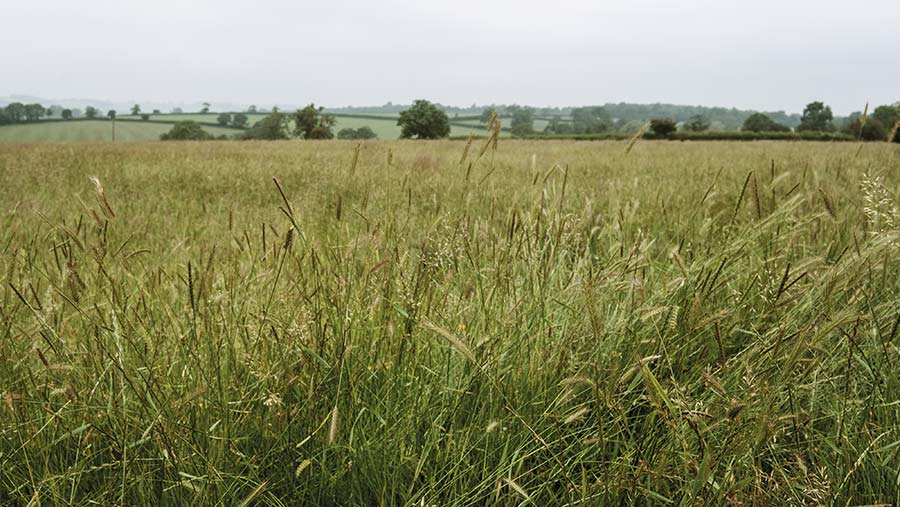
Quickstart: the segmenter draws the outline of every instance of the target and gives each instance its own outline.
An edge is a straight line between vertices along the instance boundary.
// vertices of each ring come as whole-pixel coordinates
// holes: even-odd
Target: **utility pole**
[[[115,117],[113,117],[112,120],[112,140],[114,143],[115,139]]]

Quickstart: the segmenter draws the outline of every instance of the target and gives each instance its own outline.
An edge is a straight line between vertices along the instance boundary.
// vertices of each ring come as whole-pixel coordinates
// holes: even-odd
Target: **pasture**
[[[815,142],[687,143],[638,141],[626,155],[626,142],[502,141],[495,147],[446,141],[356,142],[0,144],[0,504],[7,505],[500,505],[843,505],[896,504],[900,499],[900,349],[900,218],[895,205],[900,184],[900,151],[896,145]],[[119,128],[162,128],[120,121]]]
[[[102,120],[79,120],[75,121],[42,121],[42,122],[0,126],[0,142],[15,142],[30,143],[53,142],[87,142],[110,141],[112,137],[112,126],[110,121]],[[116,141],[154,141],[159,140],[159,136],[171,129],[172,124],[130,121],[117,121],[115,127]],[[204,129],[213,135],[233,135],[239,130],[204,126]]]
[[[50,121],[0,126],[0,142],[95,142],[111,140],[111,124],[105,120],[79,120],[70,122]],[[215,136],[225,135],[230,137],[240,133],[240,129],[215,126],[217,114],[186,113],[150,115],[152,122],[141,122],[139,116],[120,115],[116,124],[116,141],[157,141],[162,133],[168,132],[175,122],[188,120],[203,123],[203,129]],[[333,130],[335,134],[344,128],[357,128],[368,125],[377,135],[379,139],[391,140],[400,138],[401,129],[397,124],[397,118],[388,116],[383,119],[338,115]],[[485,135],[486,131],[475,121],[468,121],[473,126],[459,125],[451,125],[451,136]],[[262,119],[266,114],[248,114],[248,126]],[[508,132],[503,131],[502,136],[508,136]]]

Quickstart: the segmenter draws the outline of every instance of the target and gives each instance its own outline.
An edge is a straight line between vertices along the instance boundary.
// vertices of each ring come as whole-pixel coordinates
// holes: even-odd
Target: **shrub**
[[[416,100],[411,108],[401,112],[397,123],[401,128],[401,138],[412,139],[435,139],[448,137],[450,130],[449,118],[446,113],[427,100]]]
[[[349,128],[345,128],[340,130],[337,135],[337,139],[348,140],[358,140],[373,139],[377,138],[377,134],[368,126],[364,126],[357,129]]]
[[[332,129],[336,121],[333,115],[325,113],[323,107],[317,107],[311,103],[302,109],[298,110],[294,113],[293,118],[295,124],[294,135],[306,139],[332,139],[334,136]]]
[[[766,114],[757,112],[752,114],[745,119],[741,130],[749,132],[786,132],[791,130],[787,127],[775,122]]]
[[[650,128],[655,135],[661,137],[666,137],[673,133],[678,129],[675,121],[671,119],[651,119],[650,124]]]
[[[213,137],[207,132],[197,123],[193,121],[181,121],[174,124],[171,130],[167,133],[162,134],[159,138],[163,141],[196,140],[208,140]]]
[[[280,140],[289,139],[288,126],[288,116],[283,113],[273,112],[254,124],[251,128],[243,133],[239,138],[243,140]]]
[[[247,126],[248,120],[248,116],[243,113],[237,113],[232,116],[231,123],[233,127],[243,128]]]

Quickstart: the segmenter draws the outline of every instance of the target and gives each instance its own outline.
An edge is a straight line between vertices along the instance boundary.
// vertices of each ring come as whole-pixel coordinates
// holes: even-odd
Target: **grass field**
[[[66,142],[107,141],[111,140],[112,133],[111,122],[98,120],[93,121],[47,122],[0,126],[0,142]],[[115,127],[117,141],[152,141],[159,140],[159,136],[171,129],[171,125],[156,123],[146,123],[126,121],[117,121]],[[225,129],[214,127],[203,127],[207,131],[216,136],[224,134],[229,136],[239,132],[233,129]]]
[[[842,143],[680,143],[639,141],[628,155],[623,142],[500,141],[496,151],[460,142],[369,142],[355,155],[355,142],[255,143],[150,143],[0,146],[0,505],[876,505],[900,503],[900,325],[900,214],[896,209],[900,164],[897,145]]]
[[[0,126],[0,142],[56,142],[107,141],[111,139],[111,126],[109,122],[100,120],[63,122],[52,121],[19,125]],[[116,126],[116,139],[122,141],[151,141],[159,139],[159,135],[169,130],[171,126],[160,122],[195,121],[203,123],[216,123],[217,114],[188,113],[151,115],[152,123],[141,123],[138,116],[126,115],[120,116]],[[390,140],[399,138],[402,129],[396,124],[396,117],[381,119],[346,117],[342,116],[337,118],[334,133],[344,128],[358,128],[366,125],[373,129],[380,139]],[[451,127],[451,136],[484,135],[486,130],[455,125]],[[241,132],[237,129],[203,125],[204,129],[215,136],[224,135],[229,137]],[[249,114],[248,126],[263,118],[265,114]]]

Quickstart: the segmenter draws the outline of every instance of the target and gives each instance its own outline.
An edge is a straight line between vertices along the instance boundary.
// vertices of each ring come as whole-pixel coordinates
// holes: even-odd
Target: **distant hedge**
[[[832,132],[815,132],[811,131],[797,132],[760,132],[738,131],[705,131],[701,132],[677,132],[669,135],[666,139],[683,141],[698,140],[756,141],[761,140],[806,141],[855,141],[855,138],[844,133]],[[652,134],[644,138],[653,138]]]
[[[760,141],[767,140],[790,141],[855,141],[856,138],[845,133],[833,132],[760,132],[734,131],[705,131],[701,132],[676,132],[664,137],[647,132],[642,139],[649,140],[694,141]],[[626,140],[631,138],[634,134],[610,132],[595,134],[534,135],[521,137],[518,139],[541,140],[585,140],[589,141],[610,140]],[[454,136],[450,139],[467,139],[469,136]]]

